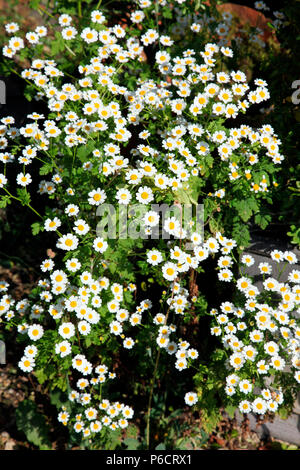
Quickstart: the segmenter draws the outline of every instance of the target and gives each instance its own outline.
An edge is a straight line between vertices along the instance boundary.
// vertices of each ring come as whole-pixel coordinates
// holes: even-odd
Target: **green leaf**
[[[197,12],[199,10],[201,2],[201,0],[196,0],[195,6],[194,9],[195,7],[195,12]]]
[[[235,414],[236,408],[237,410],[236,406],[234,406],[230,404],[226,406],[225,411],[229,416],[230,419],[233,419]]]
[[[27,192],[26,188],[21,188],[23,189],[18,188],[17,190],[17,194],[19,198],[22,205],[27,205],[30,203],[31,197],[30,199],[30,194]]]
[[[203,428],[205,432],[210,433],[215,430],[216,426],[217,426],[222,418],[222,416],[219,410],[219,409],[211,407],[211,409],[202,409],[201,412],[202,417],[203,421]]]
[[[52,163],[47,163],[45,164],[41,167],[39,171],[40,175],[46,175],[50,173],[52,171],[53,167]]]
[[[253,213],[253,210],[257,209],[257,205],[254,200],[254,204],[253,205],[253,200],[249,198],[250,199],[241,200],[237,200],[233,201],[232,205],[237,211],[241,219],[245,222],[249,220]]]
[[[169,9],[164,9],[162,13],[163,17],[167,19],[172,19],[172,11],[168,8]]]
[[[119,447],[121,438],[121,431],[122,430],[118,429],[113,431],[112,430],[108,430],[107,435],[107,441],[109,444],[109,450],[114,450]]]
[[[254,219],[256,224],[258,225],[264,230],[268,225],[271,221],[271,216],[267,214],[257,214]]]
[[[185,438],[179,438],[176,442],[176,449],[179,450],[187,450],[189,445],[190,445],[190,439],[187,437],[183,437]]]
[[[240,246],[246,247],[249,246],[251,238],[249,228],[247,224],[241,224],[240,221],[238,223],[234,223],[232,233],[232,237],[237,243]]]
[[[24,432],[26,436],[27,440],[42,450],[51,449],[51,444],[48,436],[49,432],[49,429],[46,423],[44,416],[38,412],[36,404],[30,400],[26,400],[21,402],[16,410],[16,422],[18,430]]]
[[[225,356],[226,358],[226,351],[223,349],[216,349],[212,354],[212,356],[211,356],[213,360],[219,361],[223,359]]]
[[[3,196],[1,196],[0,203],[0,208],[4,208],[9,204],[11,203],[10,197],[7,195]]]
[[[32,101],[32,91],[31,89],[27,89],[26,91],[25,89],[24,95],[27,100],[28,101],[30,101],[28,102]]]
[[[200,191],[200,189],[203,185],[203,178],[193,176],[189,178],[189,180],[185,184],[183,188],[179,188],[175,193],[174,191],[174,199],[178,201],[179,203],[184,204],[192,204],[196,205],[198,202],[199,195]]]
[[[190,200],[186,190],[182,188],[179,188],[178,190],[174,192],[174,197],[176,202],[177,201],[182,204],[189,204],[190,202]]]
[[[40,4],[40,0],[30,0],[29,4],[30,8],[35,9],[35,10],[38,9],[38,8]]]
[[[114,274],[116,272],[117,268],[117,264],[113,262],[110,262],[109,266],[108,267],[111,274]]]
[[[166,447],[164,443],[162,443],[158,444],[155,448],[155,450],[166,450]]]
[[[77,153],[77,157],[82,161],[86,161],[87,158],[92,152],[95,148],[95,146],[94,142],[90,140],[86,145],[83,145],[78,148]]]
[[[32,232],[33,233],[31,234],[36,235],[41,231],[44,231],[44,227],[38,222],[31,224]]]
[[[300,227],[296,227],[295,225],[291,225],[290,230],[291,231],[287,232],[287,235],[292,238],[291,241],[292,244],[295,244],[300,246]]]
[[[279,417],[284,420],[288,418],[289,416],[289,411],[285,408],[280,408],[278,412]]]
[[[64,41],[61,35],[57,30],[55,33],[55,37],[56,39],[52,41],[51,46],[51,55],[56,55],[61,52],[63,52],[65,47],[64,45]]]
[[[127,450],[137,450],[139,446],[139,441],[137,439],[131,438],[127,438],[123,441],[126,446],[127,446]]]
[[[50,393],[50,401],[52,405],[56,406],[56,407],[59,411],[62,407],[63,406],[68,407],[68,406],[70,403],[65,393],[58,389],[56,389],[51,392]]]
[[[35,375],[37,378],[39,383],[42,384],[48,379],[48,377],[46,373],[41,369],[37,369],[36,371],[35,369]]]

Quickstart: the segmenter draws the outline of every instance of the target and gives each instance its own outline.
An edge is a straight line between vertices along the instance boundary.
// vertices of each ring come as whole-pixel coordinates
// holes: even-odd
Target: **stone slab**
[[[258,425],[257,424],[255,416],[251,412],[248,416],[251,430],[257,433],[259,437],[263,439],[272,437],[279,440],[300,446],[300,416],[298,413],[294,413],[288,418],[284,420],[276,417],[273,422],[269,422]],[[235,417],[238,423],[240,425],[244,417],[238,412],[236,412]]]

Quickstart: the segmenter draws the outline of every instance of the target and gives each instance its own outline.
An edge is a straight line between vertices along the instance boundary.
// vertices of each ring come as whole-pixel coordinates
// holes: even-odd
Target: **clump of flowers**
[[[103,13],[95,9],[91,14],[90,23],[80,30],[72,25],[72,18],[64,13],[58,18],[61,49],[73,55],[76,50],[85,51],[84,58],[71,76],[58,62],[43,55],[31,58],[31,66],[20,72],[30,88],[47,106],[48,114],[33,112],[27,116],[28,121],[18,129],[11,115],[1,119],[0,159],[3,165],[0,181],[2,207],[16,199],[37,215],[38,220],[32,227],[34,234],[45,231],[53,235],[54,255],[41,261],[41,278],[29,298],[16,302],[3,285],[0,312],[5,322],[17,328],[20,337],[26,344],[19,366],[23,372],[34,372],[41,383],[46,381],[68,393],[68,403],[57,418],[83,437],[94,437],[105,429],[125,428],[134,414],[132,406],[109,398],[109,383],[117,377],[115,361],[125,354],[139,361],[147,349],[165,357],[174,355],[174,373],[187,369],[199,357],[199,351],[178,335],[178,326],[198,299],[188,288],[187,279],[192,270],[201,272],[203,261],[218,254],[219,280],[230,282],[233,278],[231,253],[244,240],[239,237],[241,227],[260,207],[272,187],[274,175],[284,158],[280,151],[280,141],[273,128],[267,124],[254,129],[247,125],[234,126],[236,117],[245,113],[250,106],[264,102],[269,98],[267,82],[256,78],[251,88],[242,70],[231,70],[225,62],[234,52],[223,44],[207,43],[200,50],[186,49],[179,53],[172,47],[177,41],[143,23],[144,11],[134,11],[131,16],[132,25],[140,23],[139,33],[133,27],[109,26]],[[26,55],[31,56],[30,47],[47,41],[47,28],[39,27],[34,33],[12,37],[2,53],[9,58],[15,56],[29,43]],[[196,205],[203,196],[204,210],[203,223],[208,230],[200,230],[195,215],[190,218],[188,226],[183,226],[182,211],[184,204]],[[159,308],[141,291],[140,276],[151,275],[159,293]],[[102,229],[108,221],[126,214],[125,221],[108,238]],[[46,200],[44,214],[38,214],[33,202],[37,194]],[[172,205],[172,211],[164,217],[156,207],[161,203]],[[156,49],[154,63],[148,60],[146,47],[150,44]],[[39,166],[41,180],[34,180],[30,168]],[[196,402],[194,392],[187,393],[184,401],[190,405]],[[163,230],[168,235],[167,240],[155,236]],[[16,194],[11,193],[12,179],[17,185]],[[112,213],[111,219],[103,211],[108,205]],[[253,286],[253,298],[259,293]]]
[[[227,373],[225,391],[229,402],[235,404],[242,413],[254,412],[261,415],[273,412],[292,405],[299,389],[300,377],[300,330],[299,326],[300,278],[300,270],[294,269],[290,272],[286,281],[282,282],[272,276],[272,266],[266,262],[260,263],[257,267],[257,273],[262,276],[262,287],[258,288],[246,271],[247,267],[254,265],[256,261],[249,253],[241,257],[241,276],[233,280],[236,284],[238,294],[236,302],[223,302],[218,310],[214,309],[211,313],[214,318],[211,334],[219,337],[227,353],[226,364]],[[297,258],[293,252],[273,250],[270,257],[281,266],[281,274],[288,264],[297,264]]]

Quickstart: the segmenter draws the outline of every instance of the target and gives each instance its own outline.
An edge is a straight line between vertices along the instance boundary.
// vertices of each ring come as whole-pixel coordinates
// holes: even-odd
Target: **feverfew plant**
[[[269,98],[267,83],[259,78],[250,86],[244,73],[239,69],[231,70],[225,61],[234,54],[230,48],[216,43],[203,44],[200,50],[177,48],[176,38],[162,33],[143,10],[131,12],[131,25],[111,24],[99,9],[92,11],[88,25],[74,27],[72,16],[63,14],[58,17],[57,48],[51,51],[59,56],[58,62],[49,57],[46,46],[53,40],[44,26],[24,37],[14,36],[2,50],[6,57],[30,58],[31,64],[20,73],[29,84],[28,92],[44,102],[48,114],[33,112],[27,116],[27,122],[17,129],[13,116],[2,117],[1,156],[4,171],[0,174],[1,202],[2,208],[14,200],[31,209],[38,218],[32,227],[35,236],[44,231],[52,233],[54,256],[41,261],[41,278],[28,298],[16,303],[4,285],[0,306],[1,317],[9,327],[16,327],[25,346],[19,365],[22,371],[35,374],[40,382],[68,393],[68,403],[58,416],[58,420],[69,427],[81,440],[87,438],[96,449],[108,430],[125,429],[135,413],[132,404],[121,403],[110,397],[110,383],[117,378],[117,365],[125,354],[137,363],[148,367],[145,350],[156,356],[147,417],[147,442],[149,446],[151,399],[160,358],[171,357],[175,374],[191,367],[199,356],[199,351],[180,336],[180,324],[189,319],[190,311],[205,311],[207,303],[199,290],[192,292],[188,278],[194,272],[203,272],[201,262],[218,256],[219,280],[229,282],[234,279],[231,254],[250,239],[245,223],[253,216],[262,227],[270,220],[258,212],[264,200],[269,202],[274,176],[284,158],[280,152],[280,142],[273,128],[267,124],[254,129],[247,125],[235,125],[235,119],[245,114],[250,106],[262,103]],[[106,222],[101,210],[107,203],[116,208],[116,216],[133,203],[143,209],[139,237],[122,238],[120,231],[113,237],[105,237],[98,229],[98,222]],[[195,216],[191,218],[189,228],[183,227],[180,213],[185,204],[197,205],[202,198],[204,207],[204,233],[197,229]],[[153,209],[153,204],[174,205],[180,211],[164,219]],[[142,276],[147,276],[158,292],[158,302],[154,302],[149,292],[144,295]],[[61,55],[65,51],[79,60],[71,74],[72,64],[64,65]],[[38,213],[33,202],[37,194],[44,199],[45,213]],[[160,227],[169,235],[169,241],[150,236]],[[187,392],[183,400],[191,406],[197,402],[195,392]],[[39,166],[40,180],[33,178],[30,168]],[[132,229],[133,213],[126,221],[126,230]],[[152,61],[146,48],[151,44],[155,55]],[[16,193],[11,192],[12,182],[17,185]]]

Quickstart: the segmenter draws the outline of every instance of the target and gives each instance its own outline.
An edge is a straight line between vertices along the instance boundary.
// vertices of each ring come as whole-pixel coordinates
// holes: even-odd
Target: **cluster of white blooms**
[[[99,432],[102,426],[108,426],[112,429],[127,427],[129,419],[133,417],[133,409],[118,402],[114,403],[104,400],[97,404],[94,397],[96,393],[96,387],[110,379],[114,379],[117,375],[109,370],[105,364],[93,365],[84,354],[74,354],[73,346],[76,335],[83,338],[89,335],[97,326],[101,320],[100,307],[103,306],[115,317],[108,325],[111,334],[119,337],[124,348],[131,349],[135,343],[133,339],[125,336],[123,332],[126,328],[126,323],[131,326],[140,325],[142,312],[151,307],[151,302],[147,300],[142,301],[134,313],[130,314],[128,310],[120,307],[123,300],[123,286],[118,283],[112,283],[105,277],[95,280],[89,271],[82,271],[80,278],[80,286],[76,287],[70,283],[66,271],[73,273],[79,269],[80,263],[75,257],[66,261],[66,270],[56,269],[53,260],[45,260],[42,266],[48,265],[49,278],[39,281],[40,293],[40,303],[32,303],[28,298],[16,303],[7,292],[9,283],[3,283],[2,288],[3,295],[0,302],[0,314],[8,321],[13,318],[23,318],[18,327],[19,332],[28,335],[29,340],[35,343],[25,347],[24,354],[19,363],[20,369],[25,372],[32,372],[36,365],[36,360],[43,343],[44,328],[42,324],[49,318],[55,319],[56,335],[56,340],[53,345],[53,352],[60,358],[71,357],[71,366],[73,370],[83,375],[81,379],[77,379],[76,385],[79,391],[72,390],[68,396],[71,401],[79,404],[84,410],[82,418],[76,421],[74,428],[77,432],[82,431],[83,435],[87,436],[92,432]],[[63,410],[59,415],[59,420],[66,424],[71,416]],[[132,284],[126,288],[133,293],[137,287]],[[98,408],[91,415],[92,403]],[[30,323],[24,322],[24,318],[28,319]],[[104,305],[104,297],[107,300]]]
[[[260,414],[276,411],[279,405],[284,404],[285,392],[284,387],[278,389],[276,384],[280,383],[280,377],[289,377],[289,381],[295,385],[300,382],[300,328],[299,324],[300,300],[300,270],[294,269],[289,273],[287,281],[282,282],[271,276],[272,270],[270,263],[265,262],[259,263],[258,271],[263,277],[261,290],[254,284],[252,278],[245,273],[236,280],[236,287],[243,297],[240,307],[229,301],[222,303],[219,310],[214,309],[210,312],[214,316],[215,324],[211,329],[212,335],[219,336],[228,353],[228,359],[226,365],[229,372],[226,381],[226,394],[238,403],[239,408],[242,413],[254,412]],[[298,263],[294,253],[289,251],[283,252],[274,249],[271,253],[271,259],[284,266],[280,269],[283,273],[285,265]],[[241,260],[242,266],[248,267],[255,265],[255,259],[249,254],[245,254]]]
[[[143,25],[144,9],[154,5],[149,0],[140,0],[139,9],[131,13],[131,22],[140,26],[141,36],[133,36],[122,25],[106,26],[106,18],[100,10],[91,11],[91,25],[80,30],[72,26],[72,19],[67,13],[59,16],[61,39],[68,51],[74,39],[93,52],[75,71],[79,78],[70,79],[55,60],[35,58],[21,74],[38,92],[37,97],[45,100],[51,114],[47,116],[34,112],[27,116],[29,122],[16,129],[13,116],[2,117],[0,128],[0,160],[5,169],[0,175],[0,188],[11,198],[10,182],[14,178],[18,186],[18,199],[36,212],[27,200],[35,183],[40,195],[47,195],[58,204],[56,208],[46,210],[39,228],[56,237],[57,257],[43,260],[40,267],[45,278],[39,281],[36,297],[16,302],[7,292],[7,283],[1,283],[0,315],[7,321],[16,320],[19,334],[28,336],[29,343],[18,365],[23,371],[32,372],[38,364],[47,330],[51,328],[53,341],[51,356],[58,363],[70,363],[70,375],[75,378],[68,398],[82,410],[76,414],[74,429],[87,437],[107,426],[113,429],[126,427],[134,412],[130,407],[98,397],[99,385],[116,376],[105,364],[93,364],[82,346],[88,344],[104,345],[110,341],[123,352],[134,353],[139,333],[148,323],[152,302],[147,298],[137,302],[136,272],[125,278],[109,264],[116,248],[115,241],[96,234],[95,214],[107,202],[123,208],[131,203],[144,207],[143,221],[145,233],[150,236],[161,224],[160,215],[152,208],[152,203],[168,200],[181,207],[180,199],[196,180],[215,172],[218,176],[212,182],[213,192],[204,191],[204,196],[226,201],[227,191],[240,185],[250,195],[267,192],[271,183],[270,170],[284,159],[280,151],[280,141],[270,124],[254,129],[244,124],[233,128],[234,119],[245,112],[250,105],[260,104],[270,97],[265,80],[256,79],[251,89],[243,70],[223,71],[219,64],[234,53],[223,41],[230,21],[229,15],[216,29],[221,41],[205,44],[201,50],[186,49],[176,55],[170,49],[179,33],[188,27],[189,19],[179,16],[177,28],[171,28],[175,38]],[[203,261],[218,254],[218,279],[229,282],[233,277],[231,253],[238,243],[218,232],[206,236],[182,226],[180,217],[170,216],[163,221],[163,230],[176,240],[142,251],[143,260],[158,282],[167,287],[165,312],[153,313],[156,345],[175,357],[175,369],[182,371],[198,358],[198,351],[182,338],[175,338],[176,325],[168,320],[183,317],[191,308],[190,294],[184,283],[184,276],[192,269],[198,269]],[[295,325],[288,328],[292,308],[299,294],[296,288],[282,288],[270,279],[276,287],[265,286],[267,290],[283,294],[277,310],[264,311],[264,304],[254,304],[258,291],[249,281],[239,280],[238,287],[247,297],[246,310],[274,318],[288,331],[288,351],[299,332]],[[47,28],[39,27],[22,38],[14,35],[3,49],[4,56],[12,58],[27,44],[34,45],[47,38]],[[160,44],[161,48],[156,54],[152,78],[143,79],[131,73],[145,61],[145,49],[150,44]],[[213,335],[226,330],[226,348],[230,334],[243,329],[240,325],[230,329],[228,314],[233,312],[239,318],[236,309],[227,311],[227,302],[217,320],[220,325],[213,330]],[[237,359],[243,365],[252,350],[238,340],[239,347],[247,348],[243,354],[235,347],[228,365],[238,372]],[[280,371],[284,366],[284,355],[278,349],[267,365]],[[36,181],[30,172],[30,164],[39,160],[43,165],[41,173],[49,178]],[[75,419],[64,408],[58,418],[63,424]],[[189,391],[184,401],[191,406],[198,400],[195,394]],[[123,70],[131,76],[132,83],[123,82]],[[11,33],[18,32],[18,27],[11,23],[6,29]],[[12,162],[21,165],[15,176]],[[191,26],[197,32],[202,20]]]

